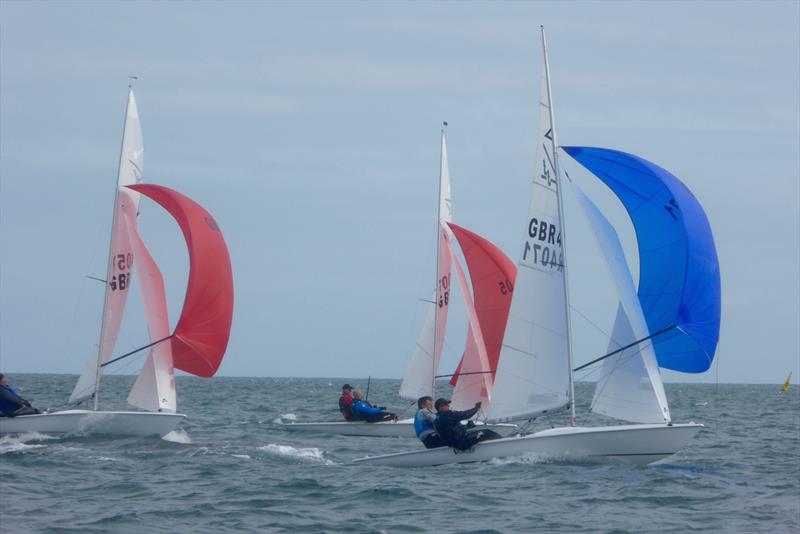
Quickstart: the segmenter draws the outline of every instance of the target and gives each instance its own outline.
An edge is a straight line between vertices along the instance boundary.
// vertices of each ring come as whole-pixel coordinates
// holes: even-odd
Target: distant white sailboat
[[[448,448],[420,450],[358,459],[354,462],[396,466],[423,466],[480,461],[501,457],[535,454],[559,457],[613,457],[636,463],[650,463],[679,451],[703,426],[697,423],[673,424],[658,367],[685,372],[702,372],[710,368],[719,335],[720,288],[718,262],[711,232],[704,212],[689,190],[666,170],[633,155],[606,149],[568,147],[564,150],[609,186],[623,203],[633,221],[639,245],[640,283],[636,290],[615,229],[578,187],[561,178],[553,113],[545,35],[542,28],[543,61],[537,163],[524,239],[487,418],[488,422],[529,421],[558,411],[571,410],[572,426],[550,429],[532,434],[482,442],[463,452]],[[573,370],[569,311],[568,265],[562,207],[564,187],[573,189],[592,227],[621,300],[608,354]],[[591,406],[593,411],[638,424],[592,427],[577,427],[572,372],[602,360],[604,369]]]
[[[452,382],[455,387],[453,396],[454,406],[470,406],[481,399],[488,407],[487,392],[491,387],[494,367],[487,353],[483,330],[489,335],[503,329],[513,287],[513,264],[502,252],[480,236],[452,224],[453,211],[445,129],[441,133],[441,141],[437,225],[436,283],[434,293],[428,303],[428,311],[416,343],[415,349],[400,387],[400,397],[411,400],[435,394],[435,383],[440,363],[451,297],[451,270],[455,265],[458,283],[465,301],[469,323],[467,348]],[[361,436],[416,437],[412,417],[400,420],[375,423],[356,421],[293,423],[283,425],[285,429]],[[493,289],[498,289],[494,282],[497,276],[504,287],[500,298],[491,299],[492,310],[482,314],[480,304],[487,298],[480,292],[481,284],[473,279],[473,289],[476,293],[477,303],[471,298],[465,275],[452,247],[453,231],[465,250],[475,251],[467,255],[467,259],[476,265],[470,272],[482,271],[482,283],[491,284]],[[508,434],[519,429],[516,425],[497,423],[488,426],[501,434]],[[504,305],[506,314],[497,313]],[[499,354],[499,341],[494,349]],[[481,319],[487,322],[488,326],[482,326]],[[498,325],[498,316],[503,323]]]
[[[230,260],[224,239],[213,217],[201,206],[182,194],[162,186],[141,184],[144,165],[144,152],[138,111],[133,91],[129,88],[118,174],[105,286],[105,296],[98,353],[91,356],[70,397],[68,405],[75,406],[90,402],[93,409],[74,409],[0,419],[0,434],[32,432],[47,433],[97,433],[119,435],[165,435],[174,429],[185,416],[177,412],[174,368],[202,376],[212,376],[220,364],[228,342],[232,317],[233,290]],[[170,335],[163,276],[137,232],[140,194],[148,196],[160,204],[174,217],[182,229],[190,253],[190,275],[184,305],[175,331]],[[128,403],[145,411],[99,411],[99,394],[102,375],[107,365],[149,348],[149,354],[128,397]],[[139,274],[138,282],[143,298],[150,340],[148,345],[124,355],[112,358],[123,316],[134,267]]]

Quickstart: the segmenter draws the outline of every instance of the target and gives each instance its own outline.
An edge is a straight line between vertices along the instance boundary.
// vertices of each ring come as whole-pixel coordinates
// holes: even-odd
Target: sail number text
[[[531,218],[528,228],[528,234],[529,238],[525,243],[522,260],[530,263],[537,264],[554,269],[560,272],[563,271],[563,257],[561,233],[555,225],[536,218]]]
[[[117,254],[112,257],[112,275],[108,283],[112,291],[118,290],[123,291],[127,289],[130,284],[131,275],[130,270],[133,258],[131,253],[125,254]]]
[[[438,292],[437,303],[439,308],[449,305],[449,280],[450,276],[449,274],[440,278],[438,285]]]

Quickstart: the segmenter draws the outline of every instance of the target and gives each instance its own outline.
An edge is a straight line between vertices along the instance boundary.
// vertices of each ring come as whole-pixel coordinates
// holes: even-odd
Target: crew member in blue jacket
[[[398,419],[396,415],[386,411],[385,407],[374,406],[362,399],[363,394],[360,389],[356,389],[353,395],[353,401],[351,406],[352,420],[363,420],[369,423]]]
[[[436,414],[433,409],[433,399],[429,396],[423,396],[418,399],[418,410],[415,415],[414,422],[415,431],[417,436],[427,449],[446,446],[446,445],[436,431],[434,427],[434,423],[436,419]]]
[[[39,410],[31,406],[31,403],[19,396],[15,389],[8,384],[4,375],[0,372],[0,413],[6,417],[13,417],[21,415],[40,414]]]

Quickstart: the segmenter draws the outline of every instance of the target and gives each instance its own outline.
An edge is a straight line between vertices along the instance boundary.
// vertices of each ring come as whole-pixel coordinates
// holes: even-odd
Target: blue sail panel
[[[670,327],[675,327],[653,338],[653,344],[660,367],[688,373],[698,373],[708,370],[713,360],[719,337],[721,305],[721,290],[719,266],[714,240],[706,214],[695,197],[679,179],[659,166],[631,154],[609,149],[585,147],[562,147],[564,151],[604,182],[620,199],[633,222],[638,243],[640,270],[638,296],[650,332],[654,333]]]

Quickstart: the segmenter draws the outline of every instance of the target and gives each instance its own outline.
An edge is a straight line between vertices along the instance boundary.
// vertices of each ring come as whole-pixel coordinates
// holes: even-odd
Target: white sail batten
[[[417,339],[416,346],[400,387],[400,396],[407,399],[415,399],[427,395],[433,395],[434,377],[439,367],[449,306],[451,273],[451,256],[448,250],[452,233],[445,223],[452,221],[452,208],[450,179],[445,135],[442,131],[441,142],[441,152],[439,180],[439,198],[437,232],[437,268],[436,285],[423,326]]]
[[[488,417],[489,422],[499,422],[530,418],[548,412],[560,410],[571,403],[571,373],[569,367],[569,330],[567,314],[565,266],[561,217],[551,104],[546,60],[542,66],[536,160],[529,211],[525,225],[521,256],[518,266],[514,291],[495,378]]]
[[[627,421],[643,423],[661,423],[670,421],[669,409],[655,354],[650,341],[645,341],[633,347],[604,360],[601,377],[597,384],[592,405],[592,411]],[[608,351],[611,352],[650,335],[631,274],[617,232],[597,207],[580,189],[576,184],[570,182],[572,190],[587,217],[619,295],[620,303]]]
[[[165,340],[170,334],[168,314],[163,276],[142,240],[136,228],[135,216],[126,211],[125,215],[135,259],[134,263],[138,276],[138,281],[144,304],[150,342],[154,343],[164,339],[151,348],[145,363],[128,397],[128,403],[149,411],[174,413],[176,409],[176,393],[171,344],[169,340]],[[128,195],[130,190],[120,191],[120,195]]]
[[[142,134],[138,112],[133,91],[129,88],[124,124],[116,188],[106,276],[106,286],[100,337],[97,354],[91,356],[70,397],[70,402],[75,403],[94,397],[94,406],[97,410],[99,385],[102,372],[102,365],[110,359],[116,343],[131,281],[134,254],[129,238],[127,225],[123,214],[126,209],[131,209],[134,214],[138,211],[139,194],[132,191],[124,197],[119,194],[120,188],[140,182],[143,173],[144,157]]]

